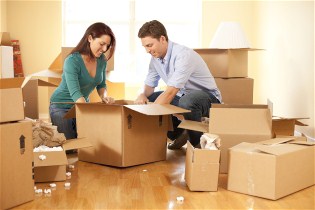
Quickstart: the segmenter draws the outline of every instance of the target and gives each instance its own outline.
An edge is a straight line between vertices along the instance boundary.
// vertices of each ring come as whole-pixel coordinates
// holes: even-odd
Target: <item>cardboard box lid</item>
[[[192,146],[190,142],[187,142],[187,150],[193,151],[192,152],[192,158],[191,162],[194,163],[210,164],[213,163],[219,163],[220,157],[220,150],[210,150],[195,148]]]
[[[209,132],[215,134],[238,134],[261,135],[271,135],[272,122],[271,118],[271,114],[269,109],[267,105],[233,105],[217,104],[213,104],[210,110]]]
[[[9,32],[0,32],[0,46],[12,46]]]
[[[178,127],[180,128],[189,129],[187,130],[201,131],[199,132],[207,133],[209,129],[209,125],[205,123],[194,121],[188,120],[185,120],[181,121],[181,122]]]
[[[155,104],[151,103],[153,104],[139,105],[124,105],[124,107],[126,107],[137,112],[147,115],[153,115],[151,116],[158,115],[169,115],[171,114],[186,113],[191,111],[169,104]]]
[[[64,150],[80,149],[81,148],[92,147],[93,145],[85,138],[79,138],[75,139],[70,139],[65,142],[62,146]]]
[[[309,118],[301,117],[293,117],[291,118],[287,117],[283,117],[273,116],[272,119],[272,121],[294,121],[295,123],[295,125],[304,126],[309,126],[306,124],[301,122],[300,120],[306,119],[310,119]]]
[[[17,77],[15,78],[6,78],[0,79],[0,89],[19,88],[21,88],[23,86],[25,78],[21,77]]]

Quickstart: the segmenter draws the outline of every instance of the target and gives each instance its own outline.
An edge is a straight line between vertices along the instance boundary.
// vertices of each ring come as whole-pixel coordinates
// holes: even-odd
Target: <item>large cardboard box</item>
[[[188,121],[183,121],[179,126],[179,127],[192,130],[196,130],[202,132],[206,132],[218,135],[221,139],[221,148],[220,173],[228,173],[228,149],[244,141],[253,143],[254,142],[270,139],[272,136],[271,128],[272,124],[271,114],[269,109],[267,105],[238,105],[216,104],[212,104],[212,106],[210,109],[210,114],[209,125],[200,122]]]
[[[34,152],[34,178],[35,182],[45,182],[62,181],[66,180],[66,166],[68,163],[67,157],[65,151],[70,150],[77,149],[85,147],[89,147],[93,145],[84,138],[78,139],[68,140],[62,145],[63,151],[52,151],[38,152]],[[39,158],[41,155],[45,155],[46,159],[42,160]]]
[[[226,78],[235,77],[248,77],[248,49],[216,49],[204,48],[202,49],[194,49],[203,59],[207,65],[213,76],[214,77]]]
[[[294,137],[287,138],[276,138],[269,141],[261,142],[253,144],[244,142],[231,148],[230,149],[230,159],[228,179],[228,190],[265,198],[273,200],[276,200],[310,186],[314,185],[314,164],[315,144],[307,142],[305,137],[304,139]]]
[[[5,122],[24,120],[24,114],[23,97],[22,90],[24,79],[25,78],[8,78],[6,79],[0,79],[0,96],[1,100],[0,107],[0,123]]]
[[[13,78],[14,76],[14,69],[13,52],[13,47],[11,46],[0,46],[0,78]]]
[[[33,160],[32,122],[20,121],[19,122],[9,123],[0,123],[0,197],[0,209],[7,209],[24,203],[34,199],[34,191],[33,168]]]
[[[228,104],[253,104],[253,100],[254,80],[251,78],[215,78],[215,81],[221,93],[222,97],[223,103]]]
[[[58,86],[54,84],[40,79],[32,79],[28,81],[22,89],[25,108],[24,110],[25,112],[25,117],[27,117],[33,119],[38,119],[39,117],[39,99],[38,88],[41,87],[54,87]]]
[[[113,166],[122,167],[126,167],[158,161],[166,160],[166,148],[167,132],[172,125],[170,116],[171,114],[189,112],[189,111],[169,104],[163,105],[155,104],[139,105],[135,105],[130,101],[121,100],[112,105],[108,105],[103,103],[76,103],[75,107],[78,137],[86,137],[92,143],[93,147],[89,148],[80,149],[78,154],[79,160]]]
[[[219,164],[220,158],[220,150],[211,150],[194,148],[188,140],[187,145],[186,157],[185,174],[185,180],[188,187],[191,191],[217,191],[218,187],[218,181],[220,162]]]

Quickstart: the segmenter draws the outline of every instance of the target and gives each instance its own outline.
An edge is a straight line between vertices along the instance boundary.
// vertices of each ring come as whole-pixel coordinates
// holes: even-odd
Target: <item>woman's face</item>
[[[88,40],[90,43],[90,48],[93,54],[96,58],[100,57],[103,53],[107,51],[110,46],[111,41],[111,37],[108,35],[102,35],[101,37],[93,39],[91,35],[90,34]]]

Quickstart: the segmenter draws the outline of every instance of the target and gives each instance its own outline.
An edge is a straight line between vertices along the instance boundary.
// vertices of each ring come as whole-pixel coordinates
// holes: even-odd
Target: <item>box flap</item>
[[[63,165],[67,165],[68,163],[68,161],[66,155],[64,151],[48,151],[46,152],[34,152],[34,165],[35,167],[50,166]],[[39,157],[41,155],[45,155],[46,157],[46,159],[44,160],[40,160]]]
[[[191,111],[169,104],[165,104],[161,105],[162,104],[157,104],[151,103],[153,104],[139,105],[126,105],[124,106],[134,111],[147,115],[167,115],[179,113],[186,113]]]
[[[281,138],[275,138],[259,142],[258,142],[259,144],[268,145],[274,145],[279,144],[286,143],[290,141],[292,141],[296,138],[292,137],[283,137]]]
[[[34,78],[38,77],[53,78],[61,78],[61,74],[62,74],[61,72],[57,72],[47,69],[45,70],[44,70],[34,73],[28,76],[32,76]]]
[[[78,138],[76,139],[70,139],[65,142],[62,146],[64,149],[65,150],[79,149],[81,148],[92,147],[93,145],[85,138]]]
[[[301,146],[290,144],[281,144],[267,145],[263,145],[257,144],[256,143],[255,148],[262,152],[269,154],[278,156],[286,154],[292,152],[300,150],[303,147]]]
[[[306,124],[301,122],[300,120],[306,119],[310,119],[308,118],[300,117],[294,118],[296,117],[289,118],[285,117],[273,116],[272,120],[275,121],[292,121],[292,119],[295,123],[295,125],[304,126],[309,126]]]
[[[76,110],[74,105],[64,116],[65,120],[66,119],[76,118]]]
[[[195,121],[187,120],[183,120],[179,125],[179,126],[177,127],[186,129],[190,130],[199,131],[204,133],[208,132],[209,128],[209,125],[205,123]]]
[[[54,84],[40,79],[38,79],[38,86],[51,87],[56,87],[58,86]]]
[[[6,78],[0,79],[0,89],[19,88],[21,88],[24,80],[26,79],[22,77],[17,77],[15,78]]]

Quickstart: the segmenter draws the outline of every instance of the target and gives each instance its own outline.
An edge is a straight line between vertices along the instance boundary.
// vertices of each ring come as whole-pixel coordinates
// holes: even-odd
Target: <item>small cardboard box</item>
[[[217,191],[218,187],[218,183],[220,154],[220,150],[214,150],[198,149],[193,147],[189,141],[187,143],[186,159],[185,172],[185,180],[187,185],[191,191]]]
[[[56,87],[56,85],[52,83],[50,83],[40,79],[32,79],[28,81],[22,89],[23,93],[24,103],[25,107],[24,112],[25,110],[25,117],[27,117],[33,119],[38,119],[39,117],[39,99],[38,88],[41,87]]]
[[[242,143],[230,148],[230,155],[228,181],[228,190],[269,199],[276,200],[310,186],[314,185],[314,164],[315,144],[307,142],[305,137],[299,137],[297,140],[296,137],[291,137],[287,138],[277,138],[262,142],[256,143]]]
[[[244,141],[251,142],[256,142],[272,138],[271,126],[272,122],[271,115],[270,111],[267,105],[238,105],[216,104],[212,104],[212,107],[210,109],[210,118],[209,125],[200,122],[188,121],[183,121],[179,126],[179,127],[192,130],[196,130],[202,132],[206,132],[218,135],[221,140],[221,145],[220,149],[221,153],[220,168],[220,173],[228,173],[228,149]]]
[[[207,65],[213,76],[214,77],[226,78],[235,77],[248,77],[248,49],[216,49],[204,48],[202,49],[194,49],[203,59]]]
[[[170,117],[171,114],[189,112],[189,111],[169,104],[163,105],[156,104],[138,105],[134,105],[132,101],[118,100],[115,104],[109,105],[102,103],[76,103],[75,107],[78,137],[86,137],[92,143],[93,147],[91,148],[80,149],[78,154],[79,160],[113,166],[122,167],[126,167],[158,161],[166,160],[166,148],[167,132],[172,125]]]
[[[13,47],[11,46],[0,46],[0,78],[14,78],[14,66],[13,51]]]
[[[228,104],[253,104],[253,96],[254,84],[254,80],[250,78],[215,78],[215,81],[221,93],[223,101],[223,103]]]
[[[6,79],[0,79],[0,95],[1,99],[0,108],[0,123],[5,122],[24,120],[24,112],[23,97],[22,90],[24,79],[25,78],[8,78]]]
[[[273,117],[272,122],[272,130],[274,134],[274,135],[279,136],[279,135],[290,136],[294,136],[295,126],[296,125],[302,126],[306,126],[308,125],[303,123],[299,120],[305,119],[309,119],[307,118],[287,118],[277,117]]]
[[[33,155],[32,122],[20,121],[19,122],[9,123],[0,123],[0,171],[0,209],[7,209],[24,203],[29,201],[34,200],[34,191],[33,168]]]
[[[11,41],[9,32],[0,32],[0,46],[11,46]]]
[[[92,145],[86,139],[83,138],[79,139],[68,140],[61,146],[63,147],[63,151],[54,151],[38,152],[34,152],[34,178],[35,182],[45,182],[58,181],[62,181],[66,180],[66,166],[68,163],[67,157],[65,151],[67,150],[78,149],[86,147],[91,147]],[[43,160],[42,160],[38,157],[41,155],[45,155],[47,159]]]

